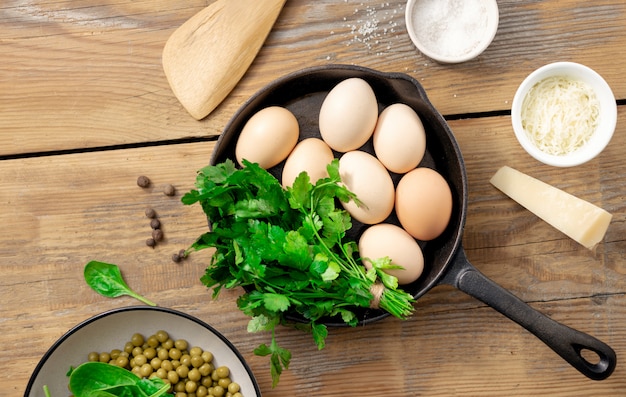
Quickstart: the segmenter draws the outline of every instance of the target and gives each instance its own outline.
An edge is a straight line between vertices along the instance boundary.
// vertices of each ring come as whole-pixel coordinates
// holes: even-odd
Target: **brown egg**
[[[370,85],[364,80],[359,78],[350,78],[339,82],[328,94],[321,105],[319,117],[319,128],[322,139],[333,149],[340,152],[346,152],[358,149],[370,138],[374,130],[378,116],[378,103],[374,92]]]
[[[298,143],[286,160],[282,173],[282,182],[283,186],[291,186],[296,178],[301,172],[306,171],[313,185],[320,179],[328,177],[327,165],[331,163],[334,158],[333,152],[325,142],[317,138],[307,138]]]
[[[418,166],[424,155],[426,146],[426,136],[423,124],[415,111],[406,104],[397,103],[389,106],[383,110],[379,116],[377,124],[373,134],[373,144],[376,156],[387,169],[396,173],[406,173]]]
[[[353,201],[342,204],[354,219],[366,224],[380,223],[388,217],[393,210],[394,202],[394,188],[392,179],[385,167],[373,156],[366,152],[360,151],[351,151],[343,155],[339,161],[339,170],[342,182],[349,190],[356,194],[357,198],[363,203],[360,207]]]
[[[288,109],[277,106],[271,106],[263,109],[253,115],[244,126],[236,144],[235,155],[238,162],[241,166],[243,158],[253,163],[258,163],[262,168],[267,169],[276,165],[285,159],[296,145],[299,135],[299,125],[297,119]]]
[[[424,260],[422,250],[413,237],[403,229],[393,224],[381,223],[369,227],[362,235],[358,242],[360,256],[363,258],[363,264],[368,269],[372,268],[371,260],[373,261],[385,257],[389,257],[394,265],[402,266],[402,269],[390,269],[384,270],[386,273],[396,277],[399,284],[407,284],[417,280],[423,271],[424,265]]]
[[[452,194],[449,186],[445,179],[436,171],[429,168],[420,167],[411,171],[403,176],[396,187],[395,210],[402,227],[411,235],[419,240],[428,241],[438,237],[445,229],[450,221],[452,210]]]

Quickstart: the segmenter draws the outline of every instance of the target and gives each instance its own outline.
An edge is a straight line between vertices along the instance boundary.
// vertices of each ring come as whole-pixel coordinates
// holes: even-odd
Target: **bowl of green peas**
[[[102,393],[113,396],[238,397],[260,397],[261,393],[257,382],[248,364],[233,344],[214,328],[201,320],[188,314],[168,308],[147,306],[134,306],[120,308],[101,313],[80,323],[68,331],[45,353],[33,372],[25,392],[25,397],[80,397]]]

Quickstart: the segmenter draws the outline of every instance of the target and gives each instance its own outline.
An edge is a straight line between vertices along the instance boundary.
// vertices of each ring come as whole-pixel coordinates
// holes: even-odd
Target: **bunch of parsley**
[[[371,307],[373,301],[380,308],[399,318],[405,318],[412,313],[414,300],[411,295],[398,288],[397,279],[382,270],[397,267],[387,258],[373,259],[373,269],[368,271],[360,263],[357,244],[353,241],[345,241],[346,232],[352,227],[349,213],[337,207],[337,200],[358,202],[358,198],[341,184],[337,159],[327,166],[329,178],[320,179],[313,185],[305,172],[300,174],[291,187],[284,188],[274,176],[254,163],[244,162],[244,168],[237,168],[231,160],[219,164],[208,166],[199,171],[195,188],[183,196],[182,200],[187,206],[199,202],[211,223],[211,230],[202,235],[192,246],[193,250],[216,248],[211,261],[202,279],[203,284],[213,289],[213,299],[217,298],[222,288],[244,287],[245,292],[237,301],[238,308],[251,318],[247,331],[271,331],[271,345],[262,344],[255,351],[255,355],[270,356],[270,366],[274,387],[284,367],[288,368],[292,353],[277,344],[275,331],[278,325],[292,325],[285,317],[287,313],[296,313],[307,321],[314,340],[319,349],[323,349],[328,332],[323,319],[336,316],[349,325],[354,326],[359,322],[355,308]]]

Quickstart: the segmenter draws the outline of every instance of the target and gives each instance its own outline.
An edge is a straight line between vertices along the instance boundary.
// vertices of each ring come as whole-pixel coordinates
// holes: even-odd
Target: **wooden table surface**
[[[500,24],[493,44],[477,59],[458,65],[441,65],[422,56],[409,40],[404,23],[405,0],[289,0],[255,62],[233,92],[212,114],[199,122],[190,117],[171,92],[161,67],[161,51],[170,33],[212,0],[4,0],[0,6],[0,325],[5,354],[0,395],[22,395],[34,366],[52,343],[75,324],[105,310],[137,304],[132,298],[107,299],[91,291],[82,278],[82,268],[90,259],[119,264],[130,286],[161,305],[190,313],[213,325],[234,343],[250,363],[265,396],[403,395],[407,396],[619,396],[626,388],[626,287],[626,107],[626,3],[616,0],[578,1],[499,0]],[[317,351],[308,334],[281,328],[282,343],[294,353],[291,367],[272,390],[267,360],[253,355],[252,350],[269,335],[246,333],[247,318],[237,311],[235,301],[240,291],[224,292],[216,302],[199,280],[211,254],[203,251],[176,265],[170,255],[187,246],[207,228],[200,208],[182,206],[179,195],[192,187],[197,170],[207,164],[216,141],[228,120],[249,96],[274,79],[304,67],[333,63],[355,64],[389,72],[404,72],[417,79],[453,129],[465,158],[469,182],[469,207],[463,242],[469,260],[487,276],[551,318],[603,340],[617,351],[618,365],[611,378],[593,382],[579,373],[531,334],[482,303],[449,286],[435,287],[418,302],[416,314],[404,322],[392,318],[357,329],[331,329],[325,350]],[[618,101],[618,122],[613,141],[599,157],[584,165],[564,170],[543,165],[526,155],[514,138],[509,113],[516,87],[533,70],[552,61],[575,61],[593,68],[607,80]],[[593,254],[508,199],[489,184],[489,178],[503,165],[512,166],[606,209],[614,216],[605,238]],[[144,245],[149,229],[143,210],[150,205],[159,212],[166,239],[153,250]],[[152,178],[152,189],[139,189],[135,181],[140,174]],[[160,189],[172,183],[179,193],[167,198]]]

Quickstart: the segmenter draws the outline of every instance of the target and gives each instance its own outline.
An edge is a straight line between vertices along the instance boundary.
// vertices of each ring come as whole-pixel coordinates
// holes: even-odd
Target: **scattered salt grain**
[[[378,55],[383,55],[393,48],[393,40],[398,37],[396,28],[403,23],[403,19],[405,3],[401,2],[397,4],[392,5],[388,2],[383,2],[379,6],[365,5],[361,2],[359,7],[355,8],[351,17],[343,17],[343,21],[347,23],[343,26],[349,30],[349,38],[346,42],[346,46],[359,45],[364,45],[368,52]],[[397,8],[390,9],[392,6]]]

